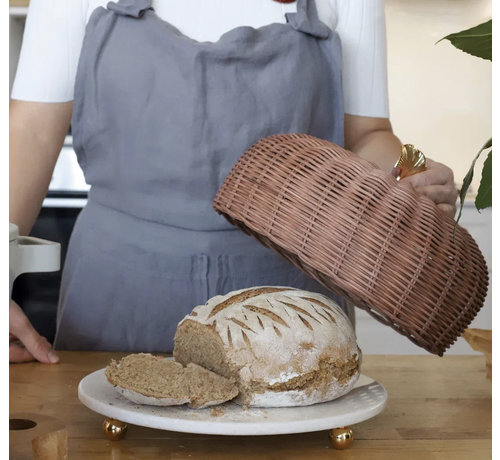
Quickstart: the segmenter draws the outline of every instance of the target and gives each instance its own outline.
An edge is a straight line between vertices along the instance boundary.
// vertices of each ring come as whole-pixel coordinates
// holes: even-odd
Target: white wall
[[[446,35],[475,26],[491,17],[491,0],[385,0],[388,56],[388,76],[391,119],[395,133],[399,136],[402,142],[415,144],[428,156],[449,165],[454,170],[456,181],[461,184],[475,154],[491,135],[492,126],[491,117],[492,98],[491,93],[491,62],[467,54],[457,49],[447,40],[434,44]],[[477,167],[472,189],[477,191],[481,170]]]
[[[457,184],[461,184],[475,154],[491,135],[491,63],[461,52],[446,41],[435,44],[439,39],[449,34],[472,27],[491,18],[491,0],[385,0],[388,49],[388,75],[391,119],[394,130],[403,143],[413,143],[430,157],[453,167]],[[427,353],[393,330],[379,323],[359,308],[356,314],[356,328],[359,345],[365,354],[402,354]],[[491,209],[478,213],[470,200],[465,208],[461,223],[475,238],[489,266],[491,279],[492,254],[491,227]],[[491,313],[492,302],[490,289],[483,308],[470,327],[492,329]],[[459,338],[447,353],[451,354],[474,353],[464,339]],[[482,161],[475,173],[473,192],[478,190]]]

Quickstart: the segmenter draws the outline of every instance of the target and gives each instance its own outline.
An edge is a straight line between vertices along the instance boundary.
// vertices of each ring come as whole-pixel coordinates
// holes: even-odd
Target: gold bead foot
[[[125,435],[127,430],[127,424],[118,420],[111,418],[106,418],[103,423],[103,431],[106,437],[107,438],[113,441],[117,441],[122,439]]]
[[[333,447],[339,450],[347,449],[351,445],[354,440],[353,432],[350,427],[344,427],[338,428],[333,429],[329,432],[329,436]]]

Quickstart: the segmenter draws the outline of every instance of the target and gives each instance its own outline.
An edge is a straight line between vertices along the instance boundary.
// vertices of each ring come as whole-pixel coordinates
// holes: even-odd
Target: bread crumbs
[[[225,409],[222,407],[215,407],[210,409],[210,414],[212,417],[216,417],[221,416],[225,414]]]

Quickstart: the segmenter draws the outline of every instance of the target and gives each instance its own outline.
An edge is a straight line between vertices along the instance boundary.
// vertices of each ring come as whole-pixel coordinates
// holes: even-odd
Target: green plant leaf
[[[436,43],[446,39],[450,41],[455,47],[465,52],[474,56],[492,61],[492,20],[490,20],[472,28],[448,35],[444,37]]]
[[[459,220],[460,220],[467,191],[472,181],[474,173],[474,168],[477,160],[483,151],[492,147],[492,138],[484,144],[476,155],[467,174],[465,175],[461,189],[459,193],[460,201],[460,205],[459,214],[457,218],[454,231],[454,236],[456,231]]]
[[[492,151],[490,151],[483,165],[481,181],[479,187],[477,196],[475,200],[475,204],[478,211],[492,206]]]

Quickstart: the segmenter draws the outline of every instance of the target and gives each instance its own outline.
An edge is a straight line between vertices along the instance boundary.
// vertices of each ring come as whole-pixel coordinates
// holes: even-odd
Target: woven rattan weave
[[[440,355],[457,339],[473,319],[483,304],[488,285],[488,269],[477,244],[465,229],[458,227],[454,238],[454,220],[440,211],[431,200],[416,193],[409,185],[397,182],[395,178],[366,161],[334,144],[308,135],[286,134],[264,138],[247,150],[232,169],[214,200],[214,208],[235,225],[281,255],[332,291],[345,297],[429,352]]]

